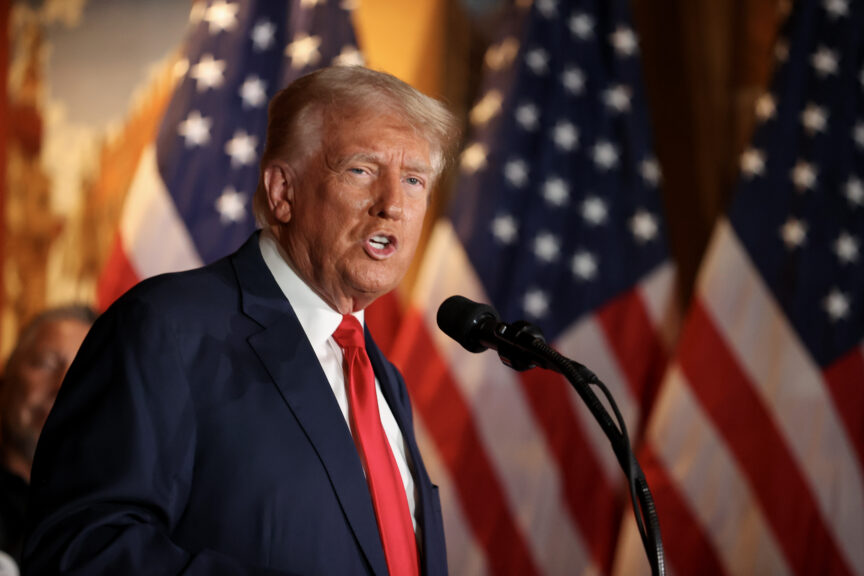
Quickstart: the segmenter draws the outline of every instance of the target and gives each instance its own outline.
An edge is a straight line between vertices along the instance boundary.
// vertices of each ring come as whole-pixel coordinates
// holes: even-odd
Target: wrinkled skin
[[[333,308],[343,314],[363,309],[377,298],[396,287],[408,269],[418,244],[434,178],[429,144],[398,117],[389,115],[356,114],[325,117],[322,121],[321,144],[298,166],[278,161],[272,162],[264,171],[270,209],[276,222],[271,229],[289,258],[289,266]]]

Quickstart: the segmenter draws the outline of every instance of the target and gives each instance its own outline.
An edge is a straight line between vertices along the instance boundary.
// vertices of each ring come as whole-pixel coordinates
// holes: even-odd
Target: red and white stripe
[[[721,223],[715,233],[673,366],[666,378],[647,432],[647,445],[640,457],[655,495],[670,567],[679,574],[864,574],[864,479],[861,456],[864,371],[860,347],[823,373],[813,361],[768,290],[728,222]],[[625,526],[617,568],[619,574],[647,573],[647,565],[639,569],[635,526]]]
[[[412,396],[423,451],[434,482],[441,484],[450,571],[455,574],[608,574],[621,511],[623,479],[608,442],[567,382],[556,373],[535,369],[520,374],[504,366],[493,352],[473,356],[438,330],[435,318],[439,303],[454,293],[479,301],[489,301],[448,220],[436,224],[410,306],[391,355],[406,377]],[[587,364],[609,385],[631,428],[636,431],[641,414],[641,402],[650,389],[634,379],[659,372],[657,359],[649,356],[663,349],[655,321],[667,314],[661,293],[671,294],[672,268],[662,268],[633,291],[573,326],[553,345],[564,354]],[[640,318],[628,321],[629,338],[621,338],[618,332],[633,313]]]
[[[143,152],[123,207],[117,236],[99,282],[97,298],[99,306],[103,309],[139,280],[161,273],[190,269],[201,265],[201,259],[187,230],[159,173],[156,158],[155,144],[149,144]]]

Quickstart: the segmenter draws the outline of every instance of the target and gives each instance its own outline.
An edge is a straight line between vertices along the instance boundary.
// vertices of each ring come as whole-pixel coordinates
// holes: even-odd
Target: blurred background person
[[[82,305],[70,305],[46,310],[35,317],[24,327],[8,360],[0,385],[0,549],[17,561],[20,554],[23,533],[31,466],[38,439],[66,372],[96,316],[96,311]]]

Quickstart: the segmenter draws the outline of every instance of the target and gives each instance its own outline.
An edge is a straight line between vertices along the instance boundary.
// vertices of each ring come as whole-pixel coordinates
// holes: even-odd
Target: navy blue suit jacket
[[[234,255],[201,269],[153,278],[138,285],[116,302],[93,326],[68,374],[40,440],[33,468],[30,529],[25,548],[24,574],[186,574],[190,575],[303,574],[387,574],[386,564],[362,467],[347,425],[315,355],[293,311],[262,259],[256,234]],[[437,490],[428,477],[415,441],[409,398],[401,375],[383,356],[366,331],[367,349],[383,391],[404,436],[415,477],[422,573],[431,576],[447,573],[443,528]]]

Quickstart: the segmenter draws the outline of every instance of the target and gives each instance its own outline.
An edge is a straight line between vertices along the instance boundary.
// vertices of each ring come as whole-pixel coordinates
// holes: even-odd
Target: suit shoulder
[[[179,272],[165,273],[143,280],[129,290],[112,305],[106,313],[111,312],[113,308],[118,311],[146,307],[156,312],[171,316],[182,317],[216,307],[224,307],[231,302],[236,302],[238,289],[235,273],[227,257],[212,264],[198,268]]]

